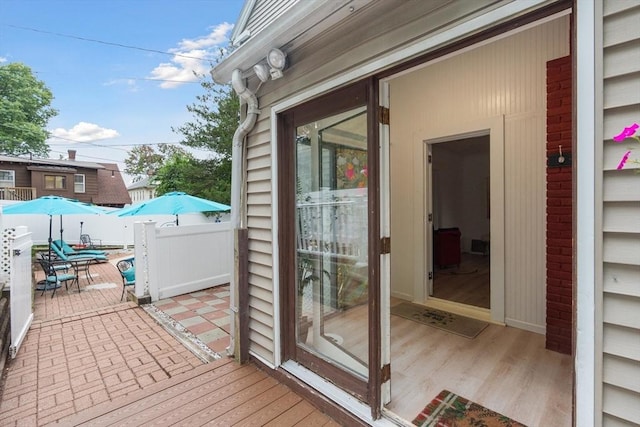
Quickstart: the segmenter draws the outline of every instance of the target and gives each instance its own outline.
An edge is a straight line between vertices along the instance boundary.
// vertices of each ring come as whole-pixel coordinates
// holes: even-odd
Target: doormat
[[[447,390],[443,390],[420,412],[412,422],[415,426],[426,427],[525,427],[525,425],[505,416],[459,396]]]
[[[426,307],[416,304],[404,302],[390,308],[392,314],[427,325],[471,339],[476,337],[480,332],[488,326],[487,322],[482,321],[459,315]]]

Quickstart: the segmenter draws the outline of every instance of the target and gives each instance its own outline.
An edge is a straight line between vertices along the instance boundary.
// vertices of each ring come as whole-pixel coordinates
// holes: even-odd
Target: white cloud
[[[104,128],[92,123],[80,122],[69,130],[62,128],[57,128],[50,131],[52,138],[58,138],[65,141],[82,142],[90,142],[98,140],[108,139],[118,137],[119,134],[116,130]]]
[[[121,79],[113,79],[105,83],[104,82],[104,86],[114,86],[119,85],[117,86],[123,85],[125,86],[127,91],[132,92],[137,92],[139,91],[139,87],[135,79],[131,79],[123,78]]]
[[[6,57],[0,57],[0,63],[3,63],[8,61]]]
[[[214,27],[208,35],[194,39],[184,39],[179,43],[177,48],[173,48],[168,51],[175,54],[170,62],[162,63],[151,71],[150,78],[164,81],[161,82],[160,87],[167,89],[178,87],[184,83],[197,81],[198,77],[194,73],[201,75],[209,72],[209,61],[206,59],[211,59],[212,55],[217,55],[217,48],[226,41],[228,36],[234,25],[225,22]]]

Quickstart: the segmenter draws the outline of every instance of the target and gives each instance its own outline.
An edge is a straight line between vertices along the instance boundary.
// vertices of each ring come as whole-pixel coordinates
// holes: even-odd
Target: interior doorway
[[[429,290],[429,297],[486,309],[491,309],[490,271],[490,139],[489,134],[473,137],[457,139],[430,145],[431,175],[432,236],[433,280]]]

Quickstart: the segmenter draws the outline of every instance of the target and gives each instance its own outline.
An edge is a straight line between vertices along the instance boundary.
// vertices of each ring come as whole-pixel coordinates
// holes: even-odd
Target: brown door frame
[[[296,360],[309,369],[324,377],[371,406],[373,418],[380,418],[380,382],[381,344],[380,323],[380,273],[379,176],[379,140],[377,114],[378,98],[378,81],[371,77],[353,84],[339,89],[292,108],[278,115],[278,147],[277,151],[278,169],[277,176],[279,212],[279,226],[278,237],[280,249],[279,254],[280,271],[281,313],[282,323],[281,336],[283,360]],[[325,361],[297,346],[295,334],[296,266],[296,248],[295,223],[295,149],[292,149],[296,127],[307,122],[343,112],[359,106],[367,106],[368,194],[368,233],[369,297],[368,302],[369,324],[369,381],[364,381]]]

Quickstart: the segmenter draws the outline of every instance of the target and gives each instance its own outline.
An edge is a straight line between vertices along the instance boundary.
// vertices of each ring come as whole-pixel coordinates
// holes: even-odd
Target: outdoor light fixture
[[[253,68],[256,75],[260,80],[261,82],[265,82],[269,79],[270,75],[270,73],[265,64],[259,63],[261,64],[255,64]]]
[[[286,54],[278,48],[272,48],[268,53],[266,57],[266,64],[263,60],[252,67],[255,74],[262,83],[267,82],[270,78],[273,80],[283,77],[283,71],[286,66]]]
[[[273,47],[269,52],[267,56],[267,61],[270,67],[271,67],[270,72],[272,79],[276,79],[283,76],[282,70],[283,71],[286,65],[286,54],[279,49]]]

